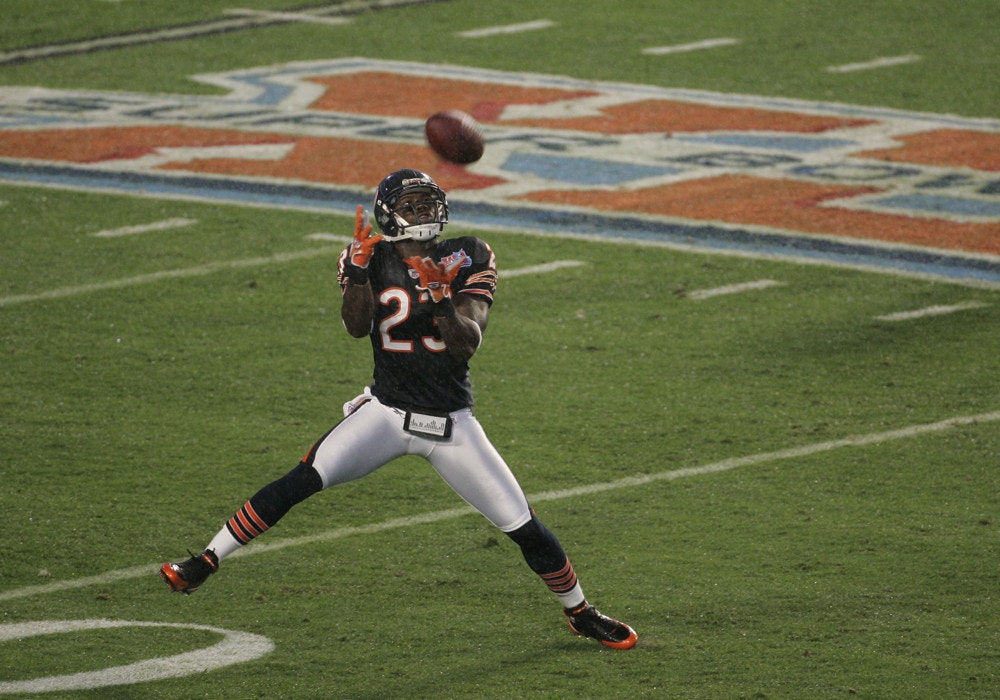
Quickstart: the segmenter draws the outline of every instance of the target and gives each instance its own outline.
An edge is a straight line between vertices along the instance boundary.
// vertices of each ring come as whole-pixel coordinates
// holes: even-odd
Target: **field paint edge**
[[[616,480],[566,489],[545,491],[528,496],[529,502],[545,502],[643,485],[651,483],[712,474],[773,461],[805,457],[846,447],[863,446],[940,432],[963,426],[989,423],[1000,421],[1000,410],[991,412],[951,418],[932,423],[919,424],[893,430],[850,436],[835,440],[723,460],[699,466],[621,478]],[[465,506],[392,519],[361,526],[347,526],[324,532],[272,542],[254,543],[253,547],[237,550],[230,558],[251,555],[295,546],[339,539],[358,534],[372,534],[400,528],[443,521],[475,513],[471,507]],[[156,563],[111,571],[101,574],[0,592],[0,601],[10,600],[147,576],[151,579],[156,571]]]

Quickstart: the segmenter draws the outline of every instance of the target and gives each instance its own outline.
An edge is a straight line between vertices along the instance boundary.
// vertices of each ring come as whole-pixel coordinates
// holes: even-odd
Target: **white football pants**
[[[511,532],[531,521],[530,508],[522,489],[507,464],[492,444],[470,408],[450,413],[453,423],[451,437],[443,440],[420,436],[404,430],[405,411],[382,404],[371,395],[362,395],[344,407],[353,411],[314,447],[313,466],[322,478],[324,489],[364,477],[396,458],[406,455],[418,455],[425,458],[456,493],[503,532]]]

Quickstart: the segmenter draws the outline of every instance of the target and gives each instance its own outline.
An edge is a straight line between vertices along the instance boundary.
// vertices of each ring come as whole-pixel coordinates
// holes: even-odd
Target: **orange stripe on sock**
[[[261,534],[262,533],[268,530],[269,526],[255,511],[248,500],[243,509],[246,514],[257,526]]]
[[[266,523],[255,511],[248,500],[238,512],[231,517],[227,524],[228,528],[233,535],[244,544],[246,544],[270,528]]]
[[[554,592],[559,593],[571,590],[577,583],[577,577],[571,563],[567,559],[567,564],[559,571],[543,575],[541,577],[547,586]]]
[[[227,527],[232,535],[243,544],[249,543],[254,538],[246,531],[235,515],[227,521]]]
[[[252,537],[258,536],[261,532],[249,519],[244,510],[240,510],[234,517],[238,519],[242,530]]]

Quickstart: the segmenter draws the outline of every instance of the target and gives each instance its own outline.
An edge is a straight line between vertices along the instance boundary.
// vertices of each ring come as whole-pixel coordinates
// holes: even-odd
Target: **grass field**
[[[478,415],[545,522],[561,537],[592,603],[635,626],[641,641],[627,653],[569,635],[558,606],[506,538],[468,510],[423,462],[410,458],[304,502],[267,535],[238,553],[194,596],[169,595],[155,573],[160,564],[201,548],[256,489],[291,468],[370,378],[370,348],[342,331],[335,259],[353,223],[348,213],[119,192],[52,182],[42,185],[0,177],[0,512],[0,695],[54,698],[620,698],[994,698],[1000,695],[1000,285],[903,274],[875,265],[804,264],[800,258],[712,252],[611,237],[576,237],[463,225],[461,197],[447,235],[481,235],[497,253],[502,278],[484,344],[472,363]],[[0,33],[0,89],[27,87],[152,95],[219,96],[222,90],[190,76],[294,62],[360,57],[952,115],[996,136],[998,6],[989,2],[633,2],[478,3],[462,0],[360,9],[363,3],[310,5],[311,21],[287,21],[189,37],[149,38],[159,30],[303,9],[302,2],[193,3],[5,0]],[[164,658],[159,679],[145,680],[149,666],[64,690],[52,679]],[[179,656],[232,638],[242,650],[267,642],[255,658],[215,668],[219,655],[188,661]],[[550,26],[473,40],[454,32],[542,20]],[[43,633],[43,622],[113,619],[127,625]],[[0,151],[12,143],[13,92],[1,93]],[[920,60],[844,73],[826,68],[913,54]],[[641,49],[734,38],[714,48],[654,55]],[[976,214],[988,243],[1000,237],[1000,217]],[[997,189],[986,183],[974,196],[988,213]],[[954,247],[993,269],[1000,256]],[[994,164],[955,172],[989,179],[1000,167]],[[1,154],[0,166],[39,163]],[[574,264],[532,273],[530,267],[561,261]],[[87,43],[114,35],[113,47]]]

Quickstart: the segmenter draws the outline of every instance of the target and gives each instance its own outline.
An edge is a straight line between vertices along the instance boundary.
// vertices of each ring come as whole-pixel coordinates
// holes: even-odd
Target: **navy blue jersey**
[[[473,397],[468,362],[458,360],[449,353],[441,338],[432,315],[433,303],[420,297],[424,294],[417,290],[417,274],[406,265],[393,248],[394,244],[383,241],[376,245],[369,266],[369,277],[376,302],[375,316],[370,335],[374,356],[373,395],[386,405],[407,409],[420,409],[452,412],[473,405]],[[492,305],[497,277],[494,253],[484,241],[473,237],[460,237],[451,239],[439,239],[429,257],[438,262],[451,260],[462,251],[468,258],[451,284],[452,295],[472,294]],[[342,289],[347,286],[343,271],[348,259],[349,246],[340,257],[338,279]]]

